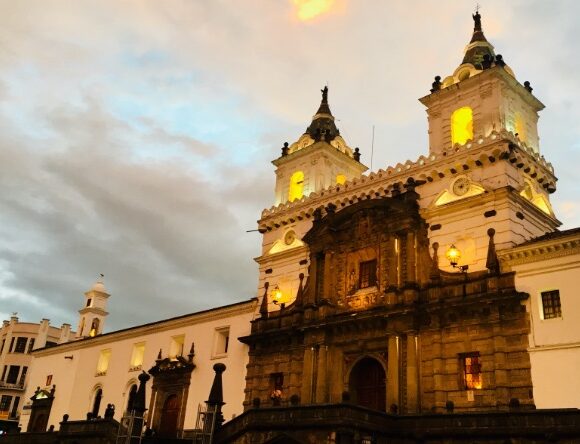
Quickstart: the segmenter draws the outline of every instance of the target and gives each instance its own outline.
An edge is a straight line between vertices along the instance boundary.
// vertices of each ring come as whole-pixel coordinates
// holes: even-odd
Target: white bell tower
[[[107,301],[110,295],[107,292],[103,283],[103,274],[85,294],[85,306],[79,312],[80,316],[79,323],[76,335],[77,338],[93,337],[102,333],[105,319],[108,314],[106,310]]]

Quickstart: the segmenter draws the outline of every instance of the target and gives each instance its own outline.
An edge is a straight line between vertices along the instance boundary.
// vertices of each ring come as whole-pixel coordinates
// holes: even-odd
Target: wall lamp
[[[272,294],[272,302],[276,305],[280,304],[281,308],[284,308],[285,304],[281,302],[283,295],[283,294],[278,285],[276,285],[271,294]]]
[[[446,252],[446,256],[450,263],[451,267],[458,269],[461,273],[466,273],[469,267],[468,265],[458,265],[461,254],[460,250],[452,244]]]

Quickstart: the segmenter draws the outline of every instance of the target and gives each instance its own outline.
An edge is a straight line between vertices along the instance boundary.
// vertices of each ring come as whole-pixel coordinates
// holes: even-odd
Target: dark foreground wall
[[[524,444],[557,443],[565,444],[580,443],[580,410],[530,410],[507,412],[469,413],[457,414],[391,415],[347,404],[263,408],[250,410],[224,425],[216,435],[214,444],[417,444]],[[61,422],[61,429],[57,432],[12,434],[0,437],[1,444],[115,444],[119,424],[114,420],[94,420]],[[168,440],[149,438],[143,440],[143,444],[169,444]],[[172,440],[171,444],[190,442],[183,440]]]
[[[530,410],[510,412],[410,415],[401,416],[391,415],[347,404],[325,405],[282,408],[267,408],[250,410],[224,425],[217,436],[216,444],[283,444],[306,443],[365,444],[430,444],[483,443],[488,444],[580,443],[580,410],[573,409],[559,410]]]

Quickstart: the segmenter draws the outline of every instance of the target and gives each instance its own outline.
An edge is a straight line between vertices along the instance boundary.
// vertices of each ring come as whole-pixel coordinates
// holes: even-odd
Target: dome
[[[90,289],[89,291],[101,292],[102,293],[107,293],[107,291],[102,280],[97,280]]]

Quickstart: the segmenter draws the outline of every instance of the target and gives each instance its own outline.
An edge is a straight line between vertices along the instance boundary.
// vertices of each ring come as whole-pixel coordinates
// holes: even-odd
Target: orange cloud
[[[295,7],[297,16],[299,20],[304,21],[308,21],[328,12],[331,10],[335,3],[335,0],[292,0]]]

